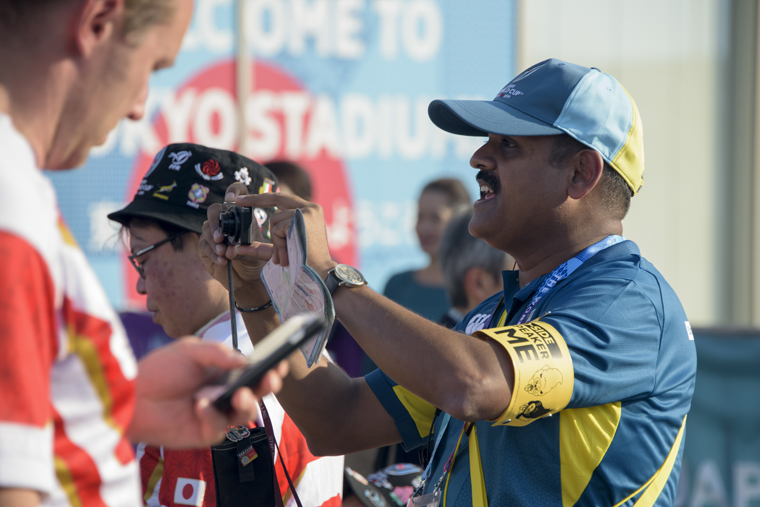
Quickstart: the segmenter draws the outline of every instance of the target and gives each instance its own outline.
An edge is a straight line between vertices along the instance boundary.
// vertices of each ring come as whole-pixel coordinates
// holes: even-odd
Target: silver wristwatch
[[[329,271],[325,281],[328,291],[332,295],[337,288],[341,286],[345,286],[351,288],[361,287],[367,283],[361,272],[357,269],[351,266],[343,264],[339,264]]]

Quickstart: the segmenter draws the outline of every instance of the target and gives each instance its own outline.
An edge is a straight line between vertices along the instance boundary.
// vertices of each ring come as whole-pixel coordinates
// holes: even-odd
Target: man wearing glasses
[[[253,161],[232,152],[213,149],[194,144],[174,144],[166,147],[157,155],[133,201],[123,209],[108,216],[125,228],[131,253],[129,259],[139,274],[136,291],[147,296],[147,307],[156,323],[161,325],[168,336],[175,339],[195,335],[206,341],[219,342],[232,349],[229,301],[227,289],[208,273],[198,255],[198,243],[209,205],[224,202],[224,194],[230,183],[239,182],[245,185],[249,193],[256,194],[275,188],[276,179],[269,170]],[[201,493],[197,505],[214,505],[215,487],[210,448],[175,450],[140,444],[136,453],[140,464],[144,499],[148,507],[186,505],[180,494],[189,480]],[[316,458],[309,451],[304,437],[272,394],[262,399],[269,413],[285,464],[291,477],[298,478],[296,489],[304,506],[337,506],[341,504],[343,456]],[[242,353],[248,354],[254,350],[240,313],[237,312],[238,346]],[[253,211],[258,224],[268,234],[268,211],[260,208]],[[281,492],[284,497],[289,486],[278,459],[275,469]],[[180,153],[185,161],[178,165],[173,162]],[[259,415],[257,423],[260,427],[263,422]]]

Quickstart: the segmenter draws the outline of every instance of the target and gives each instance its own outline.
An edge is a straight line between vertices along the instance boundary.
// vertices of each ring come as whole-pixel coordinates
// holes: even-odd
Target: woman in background
[[[429,257],[429,264],[421,269],[402,272],[390,277],[383,294],[390,299],[432,321],[438,322],[451,306],[447,294],[438,258],[438,252],[440,241],[447,224],[458,208],[471,207],[472,201],[463,183],[457,179],[445,178],[431,181],[423,188],[418,201],[418,212],[416,226],[416,232],[422,249]]]

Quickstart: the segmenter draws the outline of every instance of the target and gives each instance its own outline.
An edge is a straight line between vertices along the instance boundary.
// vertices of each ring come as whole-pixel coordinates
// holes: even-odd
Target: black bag
[[[216,507],[241,507],[246,506],[275,507],[275,488],[279,489],[275,476],[273,460],[269,445],[267,434],[264,428],[249,429],[244,426],[237,426],[229,431],[224,442],[211,448],[214,475],[216,490]]]

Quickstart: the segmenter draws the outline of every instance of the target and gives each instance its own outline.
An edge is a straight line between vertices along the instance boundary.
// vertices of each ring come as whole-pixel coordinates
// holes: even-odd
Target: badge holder
[[[408,507],[438,507],[440,503],[441,497],[441,492],[438,488],[434,492],[427,494],[413,497],[409,500]]]
[[[279,454],[280,461],[297,505],[301,507],[301,503],[286,467],[281,453],[276,450],[277,446],[270,417],[264,404],[260,401],[260,407],[264,424],[263,428],[249,428],[241,425],[230,428],[223,442],[211,447],[212,461],[216,491],[216,507],[236,507],[244,505],[252,505],[266,507],[274,506],[283,507],[283,501],[275,471],[274,460],[275,453]],[[227,265],[230,301],[231,323],[233,347],[238,350],[236,319],[233,282],[230,261]]]

